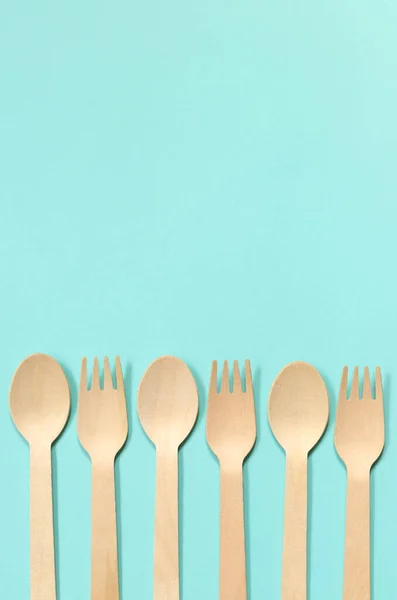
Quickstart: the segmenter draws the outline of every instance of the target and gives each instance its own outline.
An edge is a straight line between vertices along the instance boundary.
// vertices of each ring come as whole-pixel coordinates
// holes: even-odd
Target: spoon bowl
[[[45,354],[33,354],[24,360],[18,368],[13,378],[10,390],[10,412],[16,427],[29,444],[52,444],[62,431],[67,421],[70,409],[70,397],[68,383],[63,371],[55,359]]]
[[[195,381],[189,369],[180,359],[170,356],[165,356],[155,360],[147,369],[141,381],[138,393],[138,413],[143,429],[156,447],[163,446],[172,446],[177,448],[187,438],[195,423],[198,412],[198,396]]]
[[[286,366],[279,374],[274,382],[270,393],[268,414],[270,426],[276,439],[286,452],[292,451],[306,454],[314,447],[321,437],[327,425],[329,414],[329,404],[327,391],[322,377],[314,367],[304,362],[295,362]]]
[[[193,428],[198,412],[198,396],[195,382],[189,369],[182,361],[174,357],[165,356],[156,360],[149,366],[142,379],[138,393],[138,413],[143,429],[156,448],[156,502],[155,506],[153,595],[157,599],[179,599],[179,565],[178,502],[178,448]]]

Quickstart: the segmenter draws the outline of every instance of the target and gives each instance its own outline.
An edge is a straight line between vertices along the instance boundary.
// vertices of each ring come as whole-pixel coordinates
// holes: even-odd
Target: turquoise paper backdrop
[[[192,368],[201,395],[198,424],[180,454],[182,600],[216,599],[218,591],[218,466],[205,441],[206,396],[211,360],[251,358],[256,390],[258,442],[245,468],[248,580],[251,600],[280,598],[284,476],[284,458],[267,425],[267,398],[272,381],[284,364],[297,359],[312,362],[326,379],[331,403],[330,428],[310,459],[309,600],[341,599],[343,569],[345,472],[332,444],[336,399],[343,364],[383,368],[387,425],[386,451],[373,472],[373,600],[390,600],[397,596],[397,413],[393,382],[397,376],[397,222],[397,4],[391,0],[237,0],[59,1],[2,0],[0,7],[0,303],[1,318],[0,415],[0,575],[3,600],[26,600],[29,596],[29,532],[28,447],[16,431],[8,413],[8,388],[15,369],[26,355],[40,351],[53,355],[64,366],[71,386],[72,410],[68,427],[53,450],[59,600],[88,600],[90,584],[90,463],[76,437],[77,388],[81,356],[121,356],[126,376],[131,429],[129,440],[117,463],[122,598],[152,599],[152,572],[155,451],[141,429],[136,412],[136,388],[147,365],[161,354],[176,354]]]

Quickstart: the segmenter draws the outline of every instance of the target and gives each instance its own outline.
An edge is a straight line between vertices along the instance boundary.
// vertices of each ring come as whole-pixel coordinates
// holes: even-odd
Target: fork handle
[[[178,521],[178,449],[157,448],[156,459],[156,494],[155,517],[154,548],[154,600],[179,600],[179,554]]]
[[[219,596],[220,600],[246,600],[247,595],[246,584],[246,567],[244,521],[243,492],[243,477],[242,464],[233,469],[221,464],[220,475],[220,585]]]
[[[30,450],[30,589],[30,600],[56,600],[56,595],[54,548],[53,517],[52,486],[51,447],[36,448],[32,446]]]
[[[345,551],[344,575],[343,600],[370,600],[370,475],[369,471],[359,476],[352,474],[348,470],[347,485],[346,518]]]
[[[290,455],[286,455],[286,474],[284,520],[283,560],[282,565],[282,600],[306,600],[307,574],[307,455]]]
[[[98,462],[92,464],[92,544],[91,583],[91,600],[119,600],[118,564],[117,539],[116,509],[114,467],[114,460],[102,463]]]

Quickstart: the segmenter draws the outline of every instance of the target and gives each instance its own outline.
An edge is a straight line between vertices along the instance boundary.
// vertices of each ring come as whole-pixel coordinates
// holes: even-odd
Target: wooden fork
[[[376,399],[372,397],[370,377],[367,366],[364,371],[363,396],[360,400],[358,368],[355,366],[350,398],[347,399],[348,370],[345,366],[342,377],[336,419],[334,443],[337,451],[347,468],[347,495],[343,600],[370,600],[370,470],[375,461],[379,458],[384,446],[384,417],[381,372],[379,366],[376,370]]]
[[[92,466],[92,552],[91,575],[91,600],[119,600],[116,511],[114,470],[115,457],[126,441],[128,429],[126,405],[122,372],[119,358],[116,357],[116,388],[114,388],[108,358],[104,362],[104,387],[100,389],[100,382],[98,361],[95,357],[92,379],[91,390],[87,385],[87,360],[83,358],[82,365],[78,409],[78,435],[80,442],[91,458]]]
[[[217,390],[217,362],[213,361],[208,399],[207,420],[207,440],[210,447],[220,462],[220,587],[219,600],[246,600],[246,569],[243,498],[243,462],[253,447],[256,439],[256,426],[252,379],[249,360],[246,360],[246,392],[243,391],[237,360],[234,362],[233,391],[229,390],[229,380],[228,365],[225,360],[220,394]]]

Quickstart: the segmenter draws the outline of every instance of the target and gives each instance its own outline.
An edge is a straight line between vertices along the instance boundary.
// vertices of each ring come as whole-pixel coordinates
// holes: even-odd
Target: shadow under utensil
[[[247,596],[248,600],[251,598],[252,581],[251,564],[251,535],[249,502],[250,494],[250,476],[248,468],[246,466],[246,462],[250,457],[252,452],[255,452],[256,447],[260,442],[262,426],[261,420],[263,415],[260,409],[264,404],[262,397],[261,383],[261,372],[260,367],[256,367],[253,371],[253,384],[255,408],[256,426],[256,442],[251,452],[246,458],[243,465],[244,517],[245,540],[246,562]]]
[[[121,553],[123,537],[122,516],[122,512],[121,508],[122,502],[122,490],[119,455],[127,448],[130,442],[130,437],[132,433],[132,365],[128,362],[123,372],[123,377],[125,394],[127,411],[128,429],[128,433],[126,442],[117,455],[115,461],[115,483],[116,505],[117,540],[118,557],[119,587],[120,598],[123,598],[123,562],[121,559]]]
[[[334,389],[331,382],[328,377],[320,373],[326,386],[329,400],[329,418],[324,432],[321,438],[310,452],[308,456],[308,501],[307,524],[307,600],[310,600],[311,596],[311,567],[312,545],[312,532],[313,514],[312,503],[314,493],[313,474],[313,461],[311,457],[313,452],[315,453],[318,444],[327,443],[327,442],[333,444],[333,436],[336,408],[336,397]]]
[[[204,408],[206,395],[204,386],[196,370],[188,365],[195,380],[198,394],[198,416],[193,428],[188,437],[179,448],[178,455],[178,544],[179,568],[180,600],[181,600],[185,597],[184,582],[184,565],[183,542],[183,533],[184,513],[185,481],[184,482],[185,461],[183,447],[186,442],[194,432],[201,422],[204,417],[205,412]]]
[[[370,565],[371,587],[371,599],[374,594],[374,579],[375,573],[373,556],[375,556],[376,539],[375,528],[375,510],[377,493],[376,492],[376,486],[372,485],[373,477],[371,468],[370,477],[370,537],[371,551],[370,556],[371,560]],[[389,410],[390,408],[390,383],[391,379],[389,373],[384,378],[382,383],[383,393],[384,414],[385,428],[385,443],[384,450],[378,460],[381,460],[384,455],[388,453],[388,443],[390,428]],[[374,466],[376,468],[376,462]]]
[[[196,427],[200,425],[205,416],[206,394],[206,390],[201,380],[201,379],[196,370],[188,365],[191,371],[193,376],[196,383],[198,394],[198,416],[191,434],[195,431]],[[210,377],[210,372],[211,364],[208,371],[208,382]]]
[[[54,538],[55,578],[56,576],[56,596],[58,600],[62,599],[60,572],[60,547],[59,534],[58,511],[58,486],[59,482],[58,475],[58,470],[56,446],[58,442],[62,443],[61,440],[64,434],[72,425],[77,406],[77,385],[71,371],[61,362],[59,363],[63,370],[68,381],[70,393],[70,401],[71,405],[69,417],[65,427],[60,436],[54,443],[52,449],[52,477],[53,499],[53,516]]]
[[[344,504],[344,515],[343,538],[343,544],[341,550],[341,559],[342,565],[341,570],[342,576],[341,580],[340,589],[343,590],[344,572],[344,562],[345,546],[346,524],[347,495],[347,471],[346,466],[344,462],[337,451],[335,447],[334,440],[334,434],[336,421],[336,417],[338,402],[339,389],[340,383],[340,379],[342,375],[342,368],[341,366],[339,378],[337,386],[337,390],[335,404],[335,410],[333,422],[332,433],[332,443],[334,447],[334,455],[342,468],[344,473],[344,488],[343,492]]]

